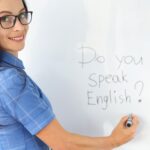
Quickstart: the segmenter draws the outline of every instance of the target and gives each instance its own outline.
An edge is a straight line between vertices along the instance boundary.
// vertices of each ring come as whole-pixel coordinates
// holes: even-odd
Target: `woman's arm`
[[[127,119],[127,117],[122,118],[120,122],[117,126],[113,131],[111,135],[106,137],[89,137],[71,133],[65,130],[59,123],[56,119],[55,119],[43,129],[39,132],[37,133],[37,137],[38,137],[50,147],[54,150],[112,150],[112,149],[121,145],[127,142],[133,138],[135,134],[138,123],[138,121],[137,117],[134,116],[133,119],[133,123],[132,127],[128,128],[126,128],[125,129],[124,124]]]

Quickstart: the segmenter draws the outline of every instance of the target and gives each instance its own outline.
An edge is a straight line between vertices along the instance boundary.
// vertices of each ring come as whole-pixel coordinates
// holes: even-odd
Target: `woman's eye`
[[[2,18],[1,16],[1,21],[4,22],[9,22],[10,18],[9,20],[9,16],[3,16]]]
[[[21,15],[20,13],[20,18],[22,19],[27,18],[27,14],[26,13],[22,13]]]

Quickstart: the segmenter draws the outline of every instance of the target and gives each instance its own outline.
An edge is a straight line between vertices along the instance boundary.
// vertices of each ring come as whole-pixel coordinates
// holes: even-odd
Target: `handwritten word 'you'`
[[[105,57],[101,55],[101,56],[97,54],[95,49],[90,47],[83,47],[79,48],[81,49],[81,61],[78,62],[81,64],[82,68],[84,68],[84,66],[92,63],[93,62],[99,63],[100,64],[104,64],[106,62],[106,58]],[[122,57],[115,56],[115,60],[116,60],[118,64],[117,67],[118,69],[121,68],[122,65],[131,65],[131,64],[136,66],[141,65],[143,65],[143,57],[141,56],[138,58],[133,57],[135,56],[120,56]]]

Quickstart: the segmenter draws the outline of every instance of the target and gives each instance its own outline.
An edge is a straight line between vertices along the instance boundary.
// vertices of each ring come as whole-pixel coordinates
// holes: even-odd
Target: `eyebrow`
[[[4,13],[13,14],[12,12],[8,11],[1,11],[0,14]],[[19,12],[23,11],[24,10],[26,9],[24,8],[22,8]]]

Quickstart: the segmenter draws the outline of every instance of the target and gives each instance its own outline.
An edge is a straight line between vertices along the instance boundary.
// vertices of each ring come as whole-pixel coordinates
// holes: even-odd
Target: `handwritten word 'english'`
[[[88,105],[100,105],[100,106],[102,110],[107,110],[109,106],[109,105],[116,104],[126,104],[124,103],[128,104],[126,103],[130,104],[131,102],[131,96],[127,94],[127,90],[125,88],[123,92],[119,94],[119,93],[116,92],[118,91],[110,89],[107,94],[103,95],[97,95],[94,91],[88,90],[87,93],[87,99]]]
[[[100,64],[104,64],[106,62],[106,58],[105,57],[101,55],[101,56],[97,54],[95,49],[90,47],[83,47],[79,48],[81,49],[81,61],[78,62],[81,64],[82,68],[84,68],[84,66],[89,64],[93,62],[99,63]],[[141,65],[143,65],[143,57],[141,56],[138,58],[137,58],[134,56],[122,56],[120,57],[116,56],[114,57],[118,64],[117,67],[118,70],[121,66],[122,68],[122,65],[131,65],[131,64],[136,66]]]

